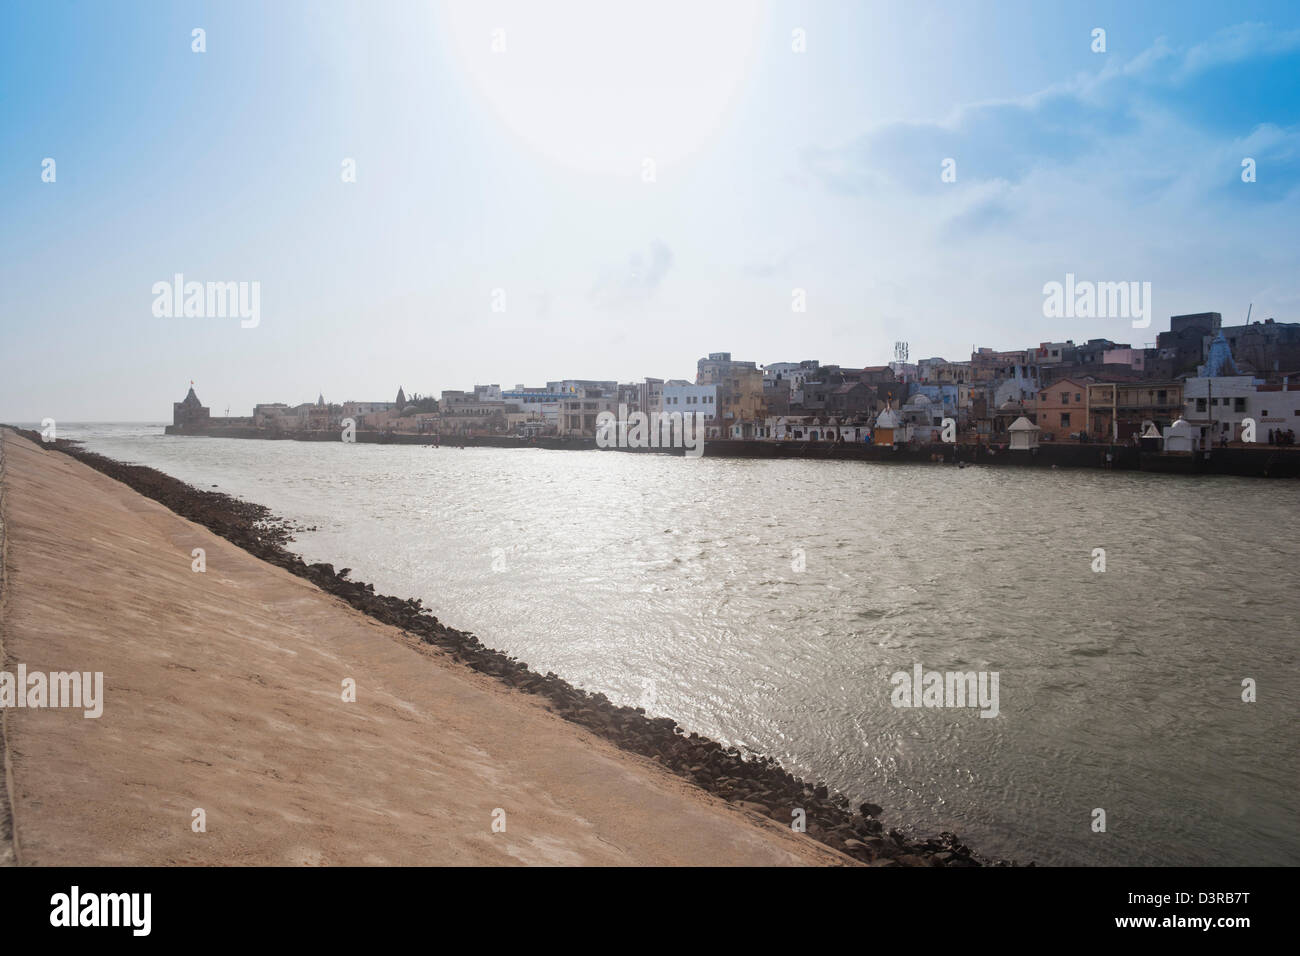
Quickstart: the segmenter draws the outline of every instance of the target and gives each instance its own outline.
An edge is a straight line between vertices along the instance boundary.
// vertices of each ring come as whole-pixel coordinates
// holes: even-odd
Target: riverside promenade
[[[86,718],[80,708],[1,708],[4,786],[0,788],[0,862],[36,865],[849,865],[855,861],[770,819],[726,803],[644,758],[625,751],[547,710],[540,698],[519,692],[269,563],[80,462],[3,429],[0,433],[0,508],[4,578],[0,579],[0,672],[103,672],[102,717]],[[195,548],[205,549],[205,572],[192,570]],[[355,703],[342,700],[347,679],[355,681]],[[196,810],[201,810],[206,832],[195,832]]]

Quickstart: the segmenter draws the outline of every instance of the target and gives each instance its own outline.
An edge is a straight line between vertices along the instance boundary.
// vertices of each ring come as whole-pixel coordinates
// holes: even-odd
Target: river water
[[[166,437],[158,425],[60,425],[60,437],[84,439],[90,449],[254,501],[316,530],[299,534],[294,548],[309,561],[327,561],[393,595],[421,598],[439,618],[530,664],[723,742],[774,756],[795,773],[885,806],[885,824],[956,832],[983,854],[1056,864],[1300,864],[1295,795],[1300,766],[1294,735],[1300,700],[1296,638],[1298,541],[1294,531],[1300,484],[1252,479],[819,461],[754,461],[531,449],[468,449]],[[998,715],[987,719],[975,708],[897,708],[891,674],[924,670],[998,673]],[[1257,681],[1257,702],[1242,702],[1246,678]],[[1094,832],[1095,809],[1105,810],[1105,832]]]

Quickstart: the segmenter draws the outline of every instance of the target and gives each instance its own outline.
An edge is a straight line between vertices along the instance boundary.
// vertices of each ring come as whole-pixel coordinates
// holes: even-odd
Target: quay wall
[[[885,463],[966,463],[993,466],[1044,468],[1093,468],[1191,475],[1230,475],[1251,477],[1300,478],[1300,448],[1217,448],[1207,452],[1172,454],[1150,452],[1130,446],[1095,443],[1045,443],[1032,450],[999,449],[981,445],[936,443],[920,445],[883,446],[854,443],[713,439],[705,442],[704,455],[711,457],[769,459],[846,460]],[[274,432],[250,427],[197,427],[167,426],[166,434],[248,439],[338,442],[342,439],[339,431]],[[597,450],[594,438],[540,437],[526,440],[510,436],[455,437],[446,437],[440,442],[448,447],[543,448],[555,450]],[[357,431],[354,436],[357,443],[431,445],[435,440],[429,435]],[[627,453],[684,454],[684,449],[607,449]]]

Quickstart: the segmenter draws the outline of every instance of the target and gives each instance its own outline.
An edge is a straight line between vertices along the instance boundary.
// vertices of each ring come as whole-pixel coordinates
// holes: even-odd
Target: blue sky
[[[1300,321],[1300,8],[1293,3],[796,3],[692,3],[8,3],[0,7],[0,420],[162,420],[192,380],[213,411],[247,415],[256,401],[390,399],[394,393],[572,378],[693,377],[696,359],[714,350],[763,363],[811,358],[854,366],[887,362],[900,338],[916,357],[966,358],[973,344],[1012,349],[1063,338],[1152,342],[1169,315],[1199,310]],[[1042,286],[1069,273],[1101,281],[1151,281],[1156,320],[1144,331],[1124,319],[1045,319]],[[262,313],[256,329],[226,317],[155,318],[152,285],[179,272],[192,281],[259,281]],[[1257,182],[1241,182],[1242,158],[1256,160]],[[792,289],[805,289],[807,312],[791,312]],[[940,181],[943,159],[956,160],[957,182]],[[191,52],[193,28],[206,30],[206,53]],[[56,160],[56,182],[41,181],[44,158]],[[1106,30],[1106,53],[1091,51],[1096,27]],[[356,160],[356,183],[340,178],[344,159]]]

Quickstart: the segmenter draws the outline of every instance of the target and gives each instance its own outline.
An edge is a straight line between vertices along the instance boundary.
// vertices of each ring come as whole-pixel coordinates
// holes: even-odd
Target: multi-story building
[[[717,387],[716,396],[717,411],[713,425],[708,426],[705,438],[734,436],[735,426],[739,426],[740,437],[752,437],[753,428],[763,422],[765,415],[763,396],[763,375],[754,362],[733,361],[729,352],[717,352],[697,362],[697,385],[713,385]]]
[[[572,397],[580,395],[582,390],[586,389],[604,392],[613,392],[618,388],[618,382],[610,380],[583,380],[565,379],[567,380],[549,381],[545,385],[549,392],[566,394]]]
[[[972,381],[978,383],[990,383],[1015,374],[1017,369],[1022,377],[1031,377],[1030,369],[1031,365],[1030,350],[997,351],[990,348],[982,347],[972,353],[970,363],[973,377]]]
[[[1215,312],[1171,316],[1169,331],[1157,334],[1157,346],[1170,362],[1175,375],[1193,371],[1197,365],[1204,361],[1206,353],[1205,339],[1216,335],[1222,327],[1222,314]]]
[[[1031,350],[1030,362],[1040,366],[1073,363],[1076,358],[1077,350],[1072,340],[1068,340],[1064,342],[1048,342],[1040,343],[1037,349]]]
[[[1248,375],[1189,378],[1186,382],[1184,392],[1184,418],[1193,425],[1209,425],[1207,436],[1213,443],[1241,440],[1243,419],[1253,418],[1256,428],[1255,442],[1267,444],[1280,433],[1284,436],[1300,429],[1300,383],[1292,383],[1288,376],[1281,383],[1270,384]]]
[[[292,413],[291,407],[284,403],[261,403],[254,406],[253,420],[255,427],[273,429],[290,427],[289,418]]]
[[[640,392],[638,397],[636,410],[649,414],[662,410],[663,400],[664,380],[657,378],[647,377],[639,387]]]
[[[580,387],[577,394],[570,393],[560,401],[557,432],[560,436],[575,437],[596,437],[597,417],[604,411],[618,416],[618,387],[614,383],[612,388],[599,385]]]
[[[500,398],[501,392],[499,386],[479,386],[472,392],[457,390],[444,390],[441,394],[440,406],[442,430],[451,434],[495,434],[504,433],[508,427],[506,402]],[[493,395],[497,398],[486,397]]]
[[[696,418],[695,426],[698,433],[708,435],[708,429],[716,427],[717,393],[717,385],[700,385],[668,383],[662,387],[662,406],[660,410],[663,414],[681,413],[684,417],[690,415]],[[702,427],[704,431],[698,431]]]
[[[1300,368],[1300,323],[1278,323],[1271,318],[1262,322],[1256,321],[1247,325],[1225,326],[1218,330],[1225,338],[1235,358],[1244,368],[1254,372],[1258,377],[1268,377],[1272,373],[1281,373]],[[1215,334],[1207,332],[1202,338],[1203,360],[1207,359]]]
[[[805,360],[800,362],[782,362],[769,364],[763,370],[763,391],[764,405],[768,413],[768,417],[788,415],[792,406],[802,405],[803,400],[803,386],[808,380],[817,378],[819,367],[818,360]]]
[[[1148,423],[1153,423],[1161,431],[1182,416],[1184,410],[1183,383],[1179,381],[1157,382],[1094,382],[1087,386],[1087,424],[1084,429],[1091,436],[1101,440],[1128,442],[1135,435],[1140,435]]]
[[[941,440],[943,420],[946,416],[944,406],[940,403],[933,400],[922,390],[913,393],[898,411],[898,415],[905,440],[914,440],[922,442],[929,442]],[[899,437],[896,433],[895,440]]]
[[[538,427],[529,428],[533,433],[554,431],[558,423],[560,403],[566,396],[543,387],[529,387],[519,383],[514,389],[501,390],[501,399],[507,407],[507,417],[521,417],[522,421]]]
[[[893,386],[897,385],[897,379],[892,369],[887,365],[864,367],[858,375],[859,380],[870,387],[876,388]]]
[[[917,381],[919,374],[919,368],[916,363],[912,363],[897,361],[889,363],[889,367],[895,376],[896,380],[900,383],[908,383]]]
[[[764,367],[763,376],[765,388],[783,385],[787,390],[800,385],[811,377],[816,377],[820,366],[819,360],[804,360],[799,362],[784,362],[772,363]]]
[[[1088,431],[1088,407],[1087,402],[1088,386],[1093,380],[1089,378],[1065,379],[1040,389],[1035,402],[1033,423],[1039,425],[1043,440],[1067,440],[1070,435]]]
[[[922,360],[919,364],[919,381],[924,384],[969,384],[974,381],[974,369],[969,362],[950,362],[940,358]]]
[[[1101,366],[1105,361],[1106,352],[1116,349],[1128,349],[1132,347],[1127,344],[1119,344],[1107,339],[1089,339],[1085,344],[1075,347],[1074,361],[1075,365],[1090,367]]]
[[[1102,366],[1118,365],[1125,366],[1139,372],[1145,371],[1148,353],[1156,350],[1138,349],[1125,345],[1106,349],[1102,355]],[[1103,375],[1108,369],[1102,368]]]

